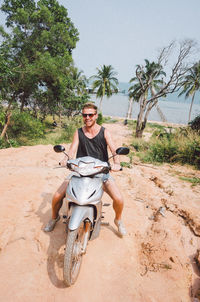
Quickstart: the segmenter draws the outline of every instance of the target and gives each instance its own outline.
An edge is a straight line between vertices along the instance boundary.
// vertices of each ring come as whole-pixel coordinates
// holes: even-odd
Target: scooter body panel
[[[70,207],[70,217],[68,227],[70,230],[74,230],[78,228],[80,226],[81,222],[85,220],[85,219],[89,219],[93,224],[94,218],[94,208],[89,206],[82,206],[74,204],[73,203]]]
[[[82,177],[72,176],[72,177],[69,182],[69,184],[67,188],[67,195],[70,199],[73,202],[79,205],[86,205],[90,204],[90,205],[98,203],[101,198],[103,194],[102,180],[101,177],[92,177],[94,178],[88,177]]]

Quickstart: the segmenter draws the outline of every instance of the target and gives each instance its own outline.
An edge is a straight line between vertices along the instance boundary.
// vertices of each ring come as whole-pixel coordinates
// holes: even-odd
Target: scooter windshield
[[[90,157],[81,157],[83,158],[78,158],[75,160],[70,160],[69,162],[71,165],[71,169],[76,172],[80,174],[82,176],[90,176],[96,174],[101,173],[104,168],[107,167],[108,167],[108,163],[100,161],[100,160]]]

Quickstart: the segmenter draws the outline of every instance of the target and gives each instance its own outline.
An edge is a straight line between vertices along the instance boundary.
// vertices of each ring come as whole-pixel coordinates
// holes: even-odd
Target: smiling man
[[[82,114],[84,125],[83,127],[78,129],[75,133],[68,154],[70,158],[87,156],[91,156],[100,160],[108,162],[108,152],[107,148],[108,146],[113,156],[115,155],[116,148],[109,131],[103,127],[97,124],[98,113],[97,112],[97,107],[92,103],[86,103],[83,107]],[[114,222],[118,229],[119,234],[122,236],[126,234],[126,230],[121,219],[124,203],[123,198],[114,180],[110,174],[104,174],[103,177],[104,187],[104,191],[112,198],[113,202],[113,206],[115,213],[115,217]],[[56,192],[53,197],[52,204],[52,218],[47,224],[44,229],[44,231],[49,232],[53,230],[57,222],[60,218],[59,211],[62,205],[63,198],[65,197],[67,185],[68,185],[69,179],[62,183],[62,184]],[[113,157],[114,163],[112,166],[112,171],[120,171],[120,163],[118,155]]]

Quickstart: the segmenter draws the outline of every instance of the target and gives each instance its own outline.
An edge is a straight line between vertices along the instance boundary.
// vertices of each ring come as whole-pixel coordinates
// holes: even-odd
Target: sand
[[[200,291],[200,275],[195,257],[200,244],[200,185],[193,186],[189,183],[179,179],[180,175],[200,177],[200,172],[188,167],[167,165],[157,166],[139,163],[135,158],[131,168],[124,168],[122,172],[112,173],[122,192],[125,200],[123,219],[127,229],[127,236],[121,238],[117,235],[113,220],[114,214],[111,199],[104,193],[103,201],[112,205],[105,207],[104,221],[109,222],[109,226],[102,226],[100,236],[96,239],[89,242],[86,255],[84,256],[80,274],[77,281],[72,287],[68,288],[64,285],[62,276],[63,266],[63,257],[66,238],[65,227],[61,219],[52,233],[44,233],[43,228],[51,214],[51,201],[53,193],[69,173],[66,169],[56,168],[63,155],[54,153],[51,145],[39,145],[28,147],[12,148],[0,151],[0,207],[1,211],[0,228],[0,301],[9,302],[58,302],[62,301],[79,302],[180,302],[199,301]],[[129,144],[131,140],[131,131],[120,122],[105,125],[112,133],[117,145]],[[129,161],[128,157],[122,156],[121,161]],[[65,205],[61,210],[61,214],[65,214]],[[67,151],[70,145],[65,145]]]

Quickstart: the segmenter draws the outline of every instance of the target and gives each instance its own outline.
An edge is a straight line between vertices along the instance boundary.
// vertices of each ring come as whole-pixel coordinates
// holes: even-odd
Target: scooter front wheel
[[[82,261],[82,257],[85,252],[89,236],[88,235],[90,230],[91,229],[87,227],[87,231],[84,221],[82,221],[80,225],[77,229],[73,230],[68,230],[68,234],[66,244],[64,259],[64,266],[63,275],[65,284],[69,287],[70,286],[74,284],[77,279],[78,276],[80,271]]]

